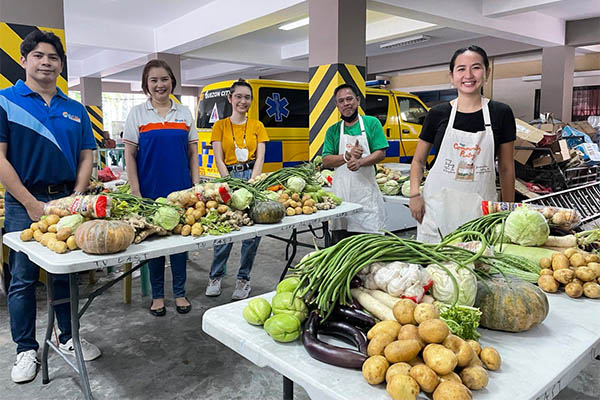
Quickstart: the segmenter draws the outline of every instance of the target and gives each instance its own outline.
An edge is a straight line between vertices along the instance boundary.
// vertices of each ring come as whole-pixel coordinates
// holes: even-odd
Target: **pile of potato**
[[[491,347],[482,348],[478,342],[473,340],[466,341],[450,333],[448,326],[444,321],[440,320],[438,311],[434,305],[422,303],[418,305],[408,299],[402,299],[396,303],[393,309],[395,320],[388,320],[377,323],[367,334],[369,340],[368,351],[369,357],[362,366],[362,373],[368,383],[374,385],[387,382],[387,391],[394,400],[415,400],[420,392],[433,393],[433,400],[472,400],[471,390],[480,390],[488,385],[488,370],[494,371],[500,369],[501,361],[499,353]]]
[[[538,282],[538,286],[546,292],[553,293],[557,292],[563,284],[565,292],[572,298],[578,298],[582,296],[595,299],[600,298],[600,258],[594,254],[589,254],[582,252],[576,248],[570,248],[561,253],[554,253],[551,259],[545,257],[540,260],[540,267],[542,268]]]
[[[78,247],[70,227],[64,227],[57,231],[57,224],[61,218],[57,215],[49,215],[40,221],[32,223],[30,227],[22,231],[19,238],[23,241],[28,241],[35,240],[54,252],[61,254],[67,252],[67,250],[76,250]]]
[[[316,202],[312,198],[310,194],[305,194],[300,197],[300,194],[296,193],[291,194],[291,196],[284,192],[280,194],[279,200],[283,205],[286,210],[286,215],[289,216],[304,214],[310,215],[311,214],[317,212]]]

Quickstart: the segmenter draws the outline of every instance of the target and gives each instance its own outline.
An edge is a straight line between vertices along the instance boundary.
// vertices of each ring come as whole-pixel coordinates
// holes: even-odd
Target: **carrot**
[[[271,186],[267,188],[268,191],[272,191],[276,192],[285,188],[280,184],[276,184],[276,185]]]

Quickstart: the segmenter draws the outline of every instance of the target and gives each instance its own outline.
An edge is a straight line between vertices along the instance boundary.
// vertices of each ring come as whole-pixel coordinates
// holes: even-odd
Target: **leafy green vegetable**
[[[151,222],[169,231],[173,229],[180,221],[180,215],[177,210],[172,207],[168,206],[163,206],[158,209],[150,218]]]
[[[451,332],[465,340],[475,340],[479,339],[480,335],[476,330],[479,325],[480,319],[482,313],[478,308],[466,306],[451,306],[441,303],[436,303],[436,305],[440,311],[440,319],[446,322]]]
[[[393,180],[388,180],[387,182],[380,186],[381,192],[386,195],[396,195],[400,192],[401,188],[397,181]]]
[[[279,201],[280,195],[280,194],[281,193],[268,190],[267,190],[263,192],[266,198],[269,200],[275,201]]]
[[[541,213],[526,206],[522,206],[511,212],[507,218],[505,223],[504,234],[514,243],[524,246],[540,246],[544,244],[548,238],[550,232],[549,227],[545,218]]]
[[[270,317],[271,313],[271,306],[268,301],[263,298],[256,298],[249,301],[247,306],[244,309],[242,313],[245,320],[249,323],[253,325],[263,325],[268,318]]]
[[[75,232],[76,228],[84,222],[84,217],[79,214],[75,214],[73,215],[66,216],[61,218],[57,224],[57,230],[59,230],[65,227],[70,227],[72,232]]]
[[[250,206],[254,198],[251,192],[245,188],[241,188],[232,193],[231,199],[231,205],[233,209],[240,210],[244,210]]]
[[[304,192],[317,192],[320,188],[321,190],[321,186],[316,185],[312,184],[307,184],[304,188]]]
[[[285,186],[287,188],[293,192],[297,193],[301,193],[304,189],[306,182],[303,178],[297,176],[293,176],[289,178],[288,179]]]
[[[445,268],[443,268],[436,264],[431,264],[425,269],[433,281],[433,285],[431,289],[431,293],[435,300],[448,304],[453,304],[458,296],[457,304],[471,306],[474,304],[477,291],[477,278],[467,267],[459,267],[455,262],[445,262],[440,264]],[[458,285],[458,294],[456,293],[452,278],[448,272],[452,274]],[[470,265],[471,269],[474,266]]]

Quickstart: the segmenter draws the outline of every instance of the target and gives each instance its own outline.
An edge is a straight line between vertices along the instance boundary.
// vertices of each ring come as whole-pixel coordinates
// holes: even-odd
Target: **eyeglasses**
[[[335,99],[338,104],[342,104],[347,103],[345,102],[351,103],[357,99],[357,97],[353,96],[347,96],[347,97]]]

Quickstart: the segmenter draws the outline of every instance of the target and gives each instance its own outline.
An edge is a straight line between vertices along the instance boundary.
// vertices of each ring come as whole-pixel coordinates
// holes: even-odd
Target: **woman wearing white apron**
[[[490,73],[488,59],[484,50],[476,46],[456,50],[450,62],[450,78],[458,93],[458,98],[448,103],[441,103],[431,109],[424,123],[411,166],[410,210],[412,215],[417,221],[417,239],[424,242],[435,243],[462,224],[482,215],[481,200],[497,200],[495,160],[497,156],[502,197],[502,201],[514,201],[514,164],[513,157],[516,129],[514,117],[510,107],[502,103],[491,101],[481,96],[481,89]],[[422,194],[418,190],[431,147],[437,150],[435,162],[426,179]]]
[[[377,118],[358,115],[358,108],[359,100],[356,88],[346,83],[337,87],[334,93],[336,105],[342,116],[342,120],[328,128],[323,146],[323,167],[328,168],[335,168],[332,191],[344,201],[361,204],[363,208],[360,213],[335,220],[330,224],[334,243],[354,233],[382,233],[385,221],[385,213],[382,195],[376,182],[374,165],[385,157],[385,150],[388,146],[381,124]]]

